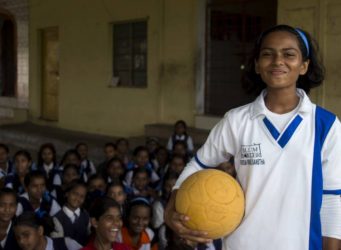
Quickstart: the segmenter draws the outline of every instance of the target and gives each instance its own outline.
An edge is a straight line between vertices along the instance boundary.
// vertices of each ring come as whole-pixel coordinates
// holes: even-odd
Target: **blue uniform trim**
[[[297,115],[284,132],[278,141],[278,143],[283,149],[285,146],[291,138],[299,125],[302,122],[303,118],[299,115]]]
[[[341,195],[341,190],[323,190],[323,194],[340,195]]]
[[[322,203],[323,187],[322,163],[321,158],[321,150],[325,139],[336,118],[335,115],[317,106],[316,108],[315,121],[315,133],[314,152],[313,161],[312,178],[311,201],[310,227],[309,238],[309,250],[322,250],[322,237],[320,215],[320,211]]]
[[[267,128],[275,140],[277,140],[280,134],[278,131],[270,121],[269,119],[265,117],[263,120],[264,123]]]
[[[196,153],[194,157],[195,161],[199,164],[199,166],[205,169],[209,168],[211,167],[207,166],[200,161],[197,156],[197,155]]]

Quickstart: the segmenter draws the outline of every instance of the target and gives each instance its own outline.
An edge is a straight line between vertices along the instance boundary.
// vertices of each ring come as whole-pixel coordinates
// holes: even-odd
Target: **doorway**
[[[14,97],[16,94],[17,69],[16,48],[16,28],[15,21],[14,17],[9,14],[5,12],[0,10],[0,96],[5,97]]]
[[[205,74],[205,115],[221,116],[232,108],[251,102],[254,98],[247,95],[243,92],[241,85],[241,79],[242,71],[256,39],[261,31],[276,24],[277,8],[277,1],[271,0],[213,0],[206,6],[206,51]]]

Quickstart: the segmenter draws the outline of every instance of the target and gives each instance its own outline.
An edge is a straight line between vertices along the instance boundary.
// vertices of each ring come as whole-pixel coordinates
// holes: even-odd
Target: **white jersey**
[[[229,111],[211,132],[206,142],[182,173],[177,182],[175,188],[179,187],[183,180],[193,173],[203,168],[216,166],[234,156],[238,180],[243,188],[246,200],[245,215],[241,224],[232,234],[225,238],[223,244],[225,250],[322,250],[322,242],[320,218],[320,211],[322,200],[322,194],[341,194],[341,126],[339,120],[331,113],[311,103],[303,90],[298,89],[297,93],[300,97],[300,102],[296,112],[282,131],[278,131],[271,121],[265,116],[267,110],[264,101],[265,90],[253,103]]]

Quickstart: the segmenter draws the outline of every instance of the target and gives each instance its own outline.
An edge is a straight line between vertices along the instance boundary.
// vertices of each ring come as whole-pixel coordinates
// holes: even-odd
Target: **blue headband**
[[[303,41],[307,50],[307,57],[309,57],[309,45],[308,40],[305,34],[300,29],[296,28],[295,27],[295,31],[298,33],[300,37]]]
[[[146,198],[142,197],[138,197],[133,199],[129,202],[132,204],[134,204],[136,202],[140,202],[144,203],[149,206],[152,205],[150,203]]]

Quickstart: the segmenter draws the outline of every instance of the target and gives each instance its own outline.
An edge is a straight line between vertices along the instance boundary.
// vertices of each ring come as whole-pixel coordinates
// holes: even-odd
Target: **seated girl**
[[[5,185],[6,187],[14,189],[18,194],[22,194],[25,192],[24,183],[24,179],[27,173],[28,174],[31,170],[32,160],[31,156],[29,152],[25,150],[18,150],[14,156],[15,165],[15,169],[14,173],[7,175],[5,179]]]
[[[34,170],[26,175],[24,181],[26,192],[19,197],[19,200],[16,214],[19,215],[23,212],[27,211],[31,211],[40,214],[47,214],[53,216],[61,209],[58,203],[48,192],[46,186],[47,181],[44,173],[38,170]]]
[[[94,201],[90,209],[90,217],[93,233],[88,244],[80,250],[105,250],[109,249],[114,250],[130,250],[129,247],[122,243],[118,243],[117,240],[118,233],[121,229],[122,225],[122,218],[119,204],[112,199],[107,197],[101,197]]]
[[[156,241],[156,238],[153,231],[148,227],[151,219],[151,207],[149,202],[146,198],[139,197],[132,200],[131,201],[128,208],[127,213],[125,224],[122,229],[121,233],[119,237],[120,242],[127,244],[133,250],[157,250],[158,248]]]
[[[12,222],[15,217],[16,210],[17,206],[17,196],[14,190],[8,188],[4,188],[0,190],[0,250],[18,250],[20,249],[18,245],[14,236]]]
[[[25,212],[16,219],[14,226],[14,231],[18,244],[22,250],[35,250],[39,249],[44,250],[79,250],[82,246],[75,241],[67,237],[63,238],[49,238],[50,233],[54,230],[53,225],[53,221],[51,224],[51,218],[47,216],[39,217],[35,213],[31,212]]]
[[[63,230],[63,235],[71,238],[75,240],[80,244],[84,246],[87,242],[90,227],[89,216],[87,212],[82,207],[86,196],[87,188],[85,184],[80,181],[76,181],[72,182],[70,186],[66,189],[65,194],[66,198],[66,202],[60,211],[54,216],[59,222],[62,226]]]

